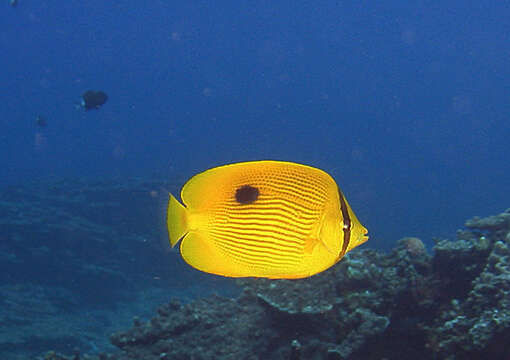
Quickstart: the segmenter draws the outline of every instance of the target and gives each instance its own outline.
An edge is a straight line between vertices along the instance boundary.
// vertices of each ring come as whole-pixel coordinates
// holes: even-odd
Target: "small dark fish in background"
[[[98,109],[107,101],[108,97],[106,93],[102,91],[100,91],[88,90],[82,94],[82,100],[80,105],[87,111],[93,109]]]
[[[47,125],[47,121],[45,117],[41,115],[37,115],[36,120],[36,124],[40,127],[46,127]]]
[[[10,0],[9,3],[11,7],[17,7],[18,3],[18,0]]]

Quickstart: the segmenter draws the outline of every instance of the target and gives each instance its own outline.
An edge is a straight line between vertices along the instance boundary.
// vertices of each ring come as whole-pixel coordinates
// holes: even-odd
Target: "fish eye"
[[[243,185],[236,190],[235,197],[237,202],[241,204],[250,204],[256,201],[259,195],[259,189],[250,185]]]

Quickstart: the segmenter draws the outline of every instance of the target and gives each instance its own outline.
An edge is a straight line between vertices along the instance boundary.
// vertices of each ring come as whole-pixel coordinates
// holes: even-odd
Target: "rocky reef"
[[[357,249],[328,271],[307,279],[288,280],[243,279],[237,281],[243,293],[236,299],[213,296],[186,304],[173,300],[161,306],[153,318],[145,322],[135,319],[130,329],[113,334],[110,339],[120,352],[90,356],[76,354],[66,357],[53,353],[46,354],[45,360],[73,359],[148,360],[172,359],[176,360],[243,359],[250,360],[273,359],[296,360],[444,359],[449,360],[510,359],[510,209],[502,214],[482,219],[476,218],[466,221],[465,230],[458,231],[456,240],[438,240],[430,254],[419,238],[402,238],[391,253],[382,253],[367,249]]]
[[[108,341],[108,334],[129,325],[132,314],[149,317],[157,306],[168,299],[169,293],[182,299],[188,299],[203,293],[206,285],[218,286],[218,282],[205,277],[201,274],[179,264],[180,256],[176,253],[169,253],[165,231],[165,210],[169,190],[176,191],[169,182],[139,179],[90,181],[81,179],[73,180],[53,179],[0,188],[0,359],[32,359],[49,348],[68,353],[76,347],[83,351],[116,350]]]

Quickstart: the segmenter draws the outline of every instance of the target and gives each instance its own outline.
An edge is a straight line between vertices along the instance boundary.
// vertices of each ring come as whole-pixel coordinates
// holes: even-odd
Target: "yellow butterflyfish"
[[[328,269],[336,263],[349,251],[368,240],[366,228],[359,222],[333,178],[322,170],[297,163],[278,161],[252,161],[221,166],[207,170],[194,176],[182,187],[181,194],[182,204],[170,193],[168,202],[167,223],[170,242],[173,248],[180,240],[180,252],[185,261],[193,267],[204,272],[230,277],[256,277],[293,279],[308,277]]]

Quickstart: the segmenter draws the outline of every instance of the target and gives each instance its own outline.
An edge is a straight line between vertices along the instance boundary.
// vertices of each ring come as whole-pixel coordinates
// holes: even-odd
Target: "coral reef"
[[[142,281],[138,269],[146,266],[154,268],[154,263],[144,260],[161,251],[148,241],[148,237],[155,237],[160,228],[154,225],[161,207],[151,195],[151,191],[161,189],[162,183],[136,182],[119,185],[114,182],[94,183],[63,181],[49,183],[36,183],[4,189],[0,193],[0,254],[2,261],[0,265],[0,281],[4,283],[35,282],[40,284],[73,288],[74,292],[97,287],[98,283],[108,284],[101,298],[101,302],[114,300],[135,283],[135,279]],[[137,258],[131,271],[121,261],[126,258]],[[97,298],[96,294],[90,298],[90,291],[84,291],[81,298],[91,301]],[[151,217],[151,221],[137,221]],[[143,258],[135,255],[144,254]]]
[[[74,181],[51,180],[47,182],[32,182],[0,189],[0,359],[28,359],[48,349],[68,352],[77,347],[84,351],[111,351],[115,349],[108,341],[108,334],[129,325],[133,313],[146,317],[150,316],[157,306],[168,299],[169,295],[183,299],[190,299],[207,292],[203,275],[180,266],[180,255],[165,251],[168,241],[165,234],[164,211],[170,186],[167,182],[132,180],[91,182],[82,180]],[[207,285],[221,287],[221,281],[208,279]]]
[[[418,238],[401,238],[394,250],[387,254],[365,249],[354,250],[332,269],[311,278],[298,280],[243,279],[236,281],[244,290],[237,299],[214,296],[184,305],[174,300],[160,307],[156,316],[145,323],[135,318],[132,328],[111,335],[111,342],[122,351],[116,353],[102,354],[93,359],[127,360],[132,359],[146,360],[167,359],[185,360],[230,359],[283,359],[296,360],[445,359],[449,360],[504,359],[510,358],[510,224],[510,209],[499,215],[483,219],[475,218],[466,222],[466,230],[459,231],[455,241],[441,240],[435,245],[432,254],[428,254],[424,245]],[[55,360],[64,358],[48,357]]]

